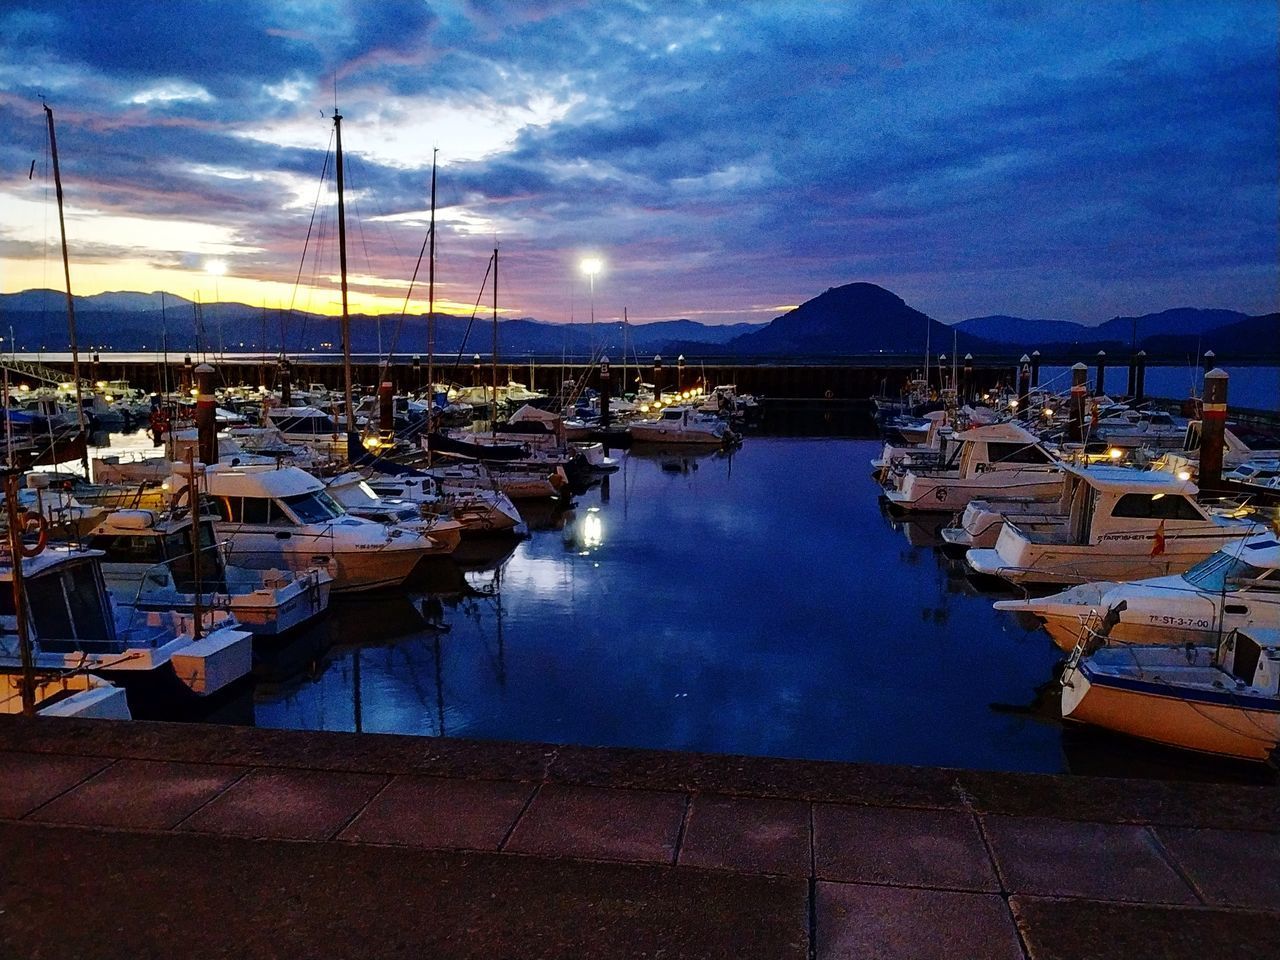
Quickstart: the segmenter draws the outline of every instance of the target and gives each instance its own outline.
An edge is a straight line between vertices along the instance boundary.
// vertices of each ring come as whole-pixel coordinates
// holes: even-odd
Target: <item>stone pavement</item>
[[[552,746],[136,722],[0,719],[0,957],[431,957],[1034,958],[1278,958],[1280,946],[1280,794],[1275,788],[1079,778]]]

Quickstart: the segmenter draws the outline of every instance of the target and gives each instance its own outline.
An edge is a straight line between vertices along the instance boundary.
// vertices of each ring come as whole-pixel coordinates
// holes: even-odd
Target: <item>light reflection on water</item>
[[[350,730],[1014,770],[1240,779],[1242,771],[1059,725],[1053,677],[1059,654],[1035,626],[996,611],[963,575],[963,565],[936,550],[944,515],[907,521],[887,515],[867,474],[878,440],[755,437],[734,454],[617,452],[622,468],[563,512],[543,506],[527,516],[534,535],[524,542],[464,543],[455,559],[431,561],[401,592],[335,601],[329,617],[261,663],[253,696],[208,719],[284,728]],[[837,411],[815,421],[823,434],[868,426]],[[112,436],[114,450],[143,441]]]
[[[304,681],[258,688],[255,722],[267,726],[391,732],[1013,769],[1060,770],[1063,766],[1058,726],[1023,714],[994,712],[990,703],[1028,704],[1056,660],[1047,639],[992,611],[989,599],[968,595],[966,583],[935,550],[913,544],[881,515],[866,464],[877,445],[869,441],[753,438],[733,456],[626,454],[607,491],[598,487],[498,566],[463,574],[480,596],[443,598],[447,633],[427,629],[408,598],[342,601],[323,630],[351,644],[330,650]]]

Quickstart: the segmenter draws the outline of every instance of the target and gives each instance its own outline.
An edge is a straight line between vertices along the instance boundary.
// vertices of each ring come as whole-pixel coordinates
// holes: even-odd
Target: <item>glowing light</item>
[[[228,271],[228,265],[225,260],[217,259],[210,259],[205,262],[204,266],[206,273],[215,276],[224,276]]]
[[[1113,447],[1108,450],[1108,456],[1113,460],[1120,460],[1124,455],[1122,450],[1116,447]]]
[[[1011,410],[1016,410],[1018,406],[1018,399],[1009,399],[1008,405]]]
[[[1190,471],[1184,469],[1177,471],[1176,475],[1178,479],[1185,482],[1190,480],[1191,476]]]
[[[583,545],[589,548],[599,547],[603,541],[603,532],[602,523],[599,513],[599,508],[591,507],[583,521],[582,539]]]
[[[603,261],[597,257],[588,257],[581,260],[580,267],[582,272],[593,278],[600,272],[603,266]]]
[[[1047,418],[1051,418],[1054,414],[1054,410],[1050,407],[1046,407],[1043,411],[1043,415]]]

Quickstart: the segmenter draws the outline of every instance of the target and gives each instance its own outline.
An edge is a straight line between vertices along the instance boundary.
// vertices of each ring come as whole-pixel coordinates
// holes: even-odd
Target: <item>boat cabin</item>
[[[269,410],[267,415],[271,424],[285,434],[298,434],[318,436],[335,435],[341,432],[338,424],[332,416],[315,407],[281,407]]]
[[[27,597],[27,612],[32,643],[38,652],[65,653],[84,651],[97,654],[123,653],[125,644],[118,634],[99,564],[100,552],[80,549],[51,547],[35,557],[23,559],[23,580]],[[0,660],[19,657],[16,613],[14,604],[12,562],[4,562],[0,567]]]
[[[1217,660],[1220,670],[1235,680],[1236,694],[1247,693],[1273,698],[1280,697],[1280,630],[1255,628],[1233,630],[1224,636],[1218,649]]]
[[[167,519],[150,510],[121,510],[108,515],[89,537],[88,547],[102,551],[103,574],[108,582],[147,587],[172,589],[182,593],[195,592],[195,571],[191,518]],[[226,591],[226,574],[222,556],[218,548],[211,517],[202,517],[200,524],[201,559],[200,570],[201,592]]]

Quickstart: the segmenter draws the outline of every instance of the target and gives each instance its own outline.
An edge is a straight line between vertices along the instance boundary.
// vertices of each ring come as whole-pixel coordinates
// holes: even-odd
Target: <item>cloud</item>
[[[1100,5],[996,2],[904,8],[899,4],[535,3],[316,0],[104,4],[71,0],[61,5],[9,4],[0,19],[0,121],[13,135],[0,144],[3,168],[23,172],[46,152],[39,94],[53,97],[69,201],[120,229],[117,243],[137,250],[153,223],[158,263],[174,243],[168,224],[195,224],[190,236],[231,238],[230,264],[264,280],[293,281],[309,228],[313,247],[332,257],[332,186],[324,190],[336,77],[361,273],[389,288],[407,276],[424,231],[432,148],[439,146],[440,261],[464,303],[496,238],[507,252],[510,294],[521,313],[559,319],[585,294],[572,266],[582,248],[600,249],[612,266],[596,289],[601,310],[755,319],[755,304],[799,302],[834,284],[867,278],[887,285],[917,307],[945,318],[1002,311],[1089,319],[1186,303],[1262,311],[1277,308],[1277,14],[1271,3]],[[38,204],[45,185],[9,177],[6,194]],[[9,239],[33,234],[35,212]]]

